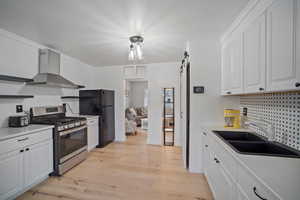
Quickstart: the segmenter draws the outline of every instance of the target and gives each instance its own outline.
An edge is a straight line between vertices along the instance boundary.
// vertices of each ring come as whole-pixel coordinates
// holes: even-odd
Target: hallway
[[[36,187],[27,192],[18,198],[18,200],[83,200],[160,200],[209,200],[213,198],[208,185],[203,175],[189,173],[182,167],[181,152],[180,148],[174,147],[164,147],[149,145],[146,144],[146,134],[139,134],[136,136],[128,136],[126,143],[114,143],[103,149],[96,149],[89,153],[87,160],[71,170],[61,177],[51,177]]]

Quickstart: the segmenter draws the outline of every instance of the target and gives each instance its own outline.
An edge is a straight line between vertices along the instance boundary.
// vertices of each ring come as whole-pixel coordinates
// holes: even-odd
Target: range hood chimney
[[[40,85],[52,87],[67,88],[71,88],[75,89],[82,88],[85,86],[78,85],[66,79],[60,75],[60,54],[57,53],[49,49],[40,49],[39,52],[39,73],[34,77],[32,82],[29,82],[26,84],[31,85]]]

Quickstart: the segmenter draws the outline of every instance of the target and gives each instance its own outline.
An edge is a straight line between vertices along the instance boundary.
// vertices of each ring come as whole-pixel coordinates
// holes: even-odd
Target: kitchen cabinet
[[[258,195],[266,199],[278,200],[281,199],[278,194],[275,194],[271,188],[260,181],[255,174],[254,174],[239,161],[234,154],[224,147],[225,143],[211,132],[204,132],[202,135],[203,146],[204,144],[202,155],[203,153],[202,160],[204,169],[204,173],[207,178],[209,184],[215,199],[218,200],[228,199],[249,200],[254,200],[259,199]]]
[[[87,117],[88,133],[88,151],[90,151],[98,145],[99,141],[99,132],[98,117],[93,117],[91,118]]]
[[[295,21],[296,9],[296,0],[275,0],[271,6],[267,10],[267,91],[276,91],[293,90],[297,89],[296,84],[300,79],[300,66],[296,66],[295,59],[296,54],[295,50],[296,40],[295,36],[300,34],[300,33],[296,33]]]
[[[24,161],[25,186],[29,186],[35,183],[43,178],[43,177],[51,172],[53,167],[53,158],[52,160],[53,153],[52,155],[53,144],[51,140],[48,140],[48,141],[29,146],[25,148]]]
[[[241,34],[236,34],[232,36],[228,42],[224,47],[222,51],[223,52],[222,65],[222,84],[223,82],[222,93],[223,95],[228,94],[228,95],[233,94],[241,94],[243,91],[243,84],[242,80],[243,72],[242,61],[243,63],[242,54],[242,38]]]
[[[202,158],[203,168],[204,173],[208,173],[207,172],[209,169],[210,164],[209,162],[210,158],[209,151],[209,147],[207,137],[207,133],[203,132],[202,143],[203,154]]]
[[[265,79],[266,74],[265,49],[266,49],[265,45],[266,39],[266,18],[265,13],[251,24],[243,31],[243,36],[244,70],[244,93],[251,93],[264,92],[266,88],[266,77]]]
[[[250,199],[246,196],[245,192],[241,189],[239,185],[237,187],[237,191],[236,189],[237,193],[237,200],[248,200]]]
[[[213,141],[209,141],[208,137],[206,133],[204,133],[203,136],[204,145],[203,152],[203,160],[204,172],[207,177],[208,175],[208,180],[209,182],[214,195],[215,199],[235,199],[235,186],[234,182],[230,176],[221,162],[220,158],[216,153],[214,147]]]
[[[20,42],[20,38],[12,39],[16,36],[13,36],[0,30],[0,42],[1,46],[0,51],[0,67],[2,74],[4,71],[6,75],[16,76],[20,77],[31,78],[38,73],[38,48],[34,47],[33,45],[26,41],[24,42]],[[27,65],[29,67],[23,67]]]
[[[228,42],[224,44],[222,50],[222,95],[230,94],[230,60],[230,43]]]
[[[299,88],[300,90],[299,86],[300,87],[300,56],[300,4],[299,0],[298,0],[296,4],[297,4],[297,9],[295,15],[296,13],[296,54],[295,52],[296,58],[296,67],[297,73],[296,71],[297,75],[296,75],[297,77],[297,82],[295,86]]]
[[[271,0],[269,1],[259,1],[249,10],[245,10],[239,18],[238,16],[239,23],[234,23],[225,37],[222,42],[222,87],[221,95],[240,94],[245,94],[284,91],[291,91],[300,89],[300,24],[300,4],[299,0]],[[243,37],[239,36],[241,32]],[[242,37],[242,42],[239,41]]]
[[[229,199],[237,199],[233,196],[235,195],[234,183],[230,178],[225,171],[225,170],[221,164],[219,158],[213,153],[215,152],[210,152],[210,164],[211,170],[210,168],[211,177],[213,184],[211,186],[214,193],[214,196],[216,200]]]
[[[18,192],[22,190],[23,184],[23,156],[20,150],[16,150],[9,153],[0,155],[0,175],[1,179],[0,184],[0,199],[6,199],[10,197]]]
[[[0,199],[12,199],[24,192],[45,179],[53,170],[53,150],[52,129],[49,129],[18,137],[1,141],[0,142],[0,146],[5,147],[0,149],[0,174],[1,180],[6,180],[0,182]]]

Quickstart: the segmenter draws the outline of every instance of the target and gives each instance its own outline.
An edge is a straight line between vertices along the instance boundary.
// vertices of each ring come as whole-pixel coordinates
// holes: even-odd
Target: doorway
[[[144,79],[129,79],[125,80],[125,133],[127,137],[133,137],[138,135],[142,135],[146,137],[147,139],[148,129],[148,81]]]
[[[174,146],[175,136],[175,88],[164,88],[163,91],[164,96],[163,101],[163,142],[164,146]]]

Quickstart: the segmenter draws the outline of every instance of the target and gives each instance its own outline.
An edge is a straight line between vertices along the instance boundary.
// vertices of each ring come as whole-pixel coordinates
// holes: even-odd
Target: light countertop
[[[66,116],[77,117],[84,117],[88,119],[86,120],[93,119],[97,119],[100,117],[97,115],[86,115],[74,114],[70,114]]]
[[[19,128],[0,128],[0,141],[5,140],[12,138],[17,137],[24,135],[30,134],[36,132],[45,130],[54,128],[54,126],[50,125],[33,125],[33,124],[28,126]]]
[[[236,152],[227,144],[214,134],[212,131],[220,131],[224,130],[235,131],[244,131],[253,132],[252,130],[246,129],[228,129],[218,125],[216,126],[205,126],[201,129],[206,130],[207,134],[211,133],[218,141],[222,142],[224,147],[235,156],[245,168],[246,168],[262,182],[269,186],[272,190],[278,194],[284,199],[298,199],[298,195],[300,194],[300,180],[299,176],[300,172],[300,159],[298,158],[276,157],[272,156],[268,156],[250,155],[240,154]]]

